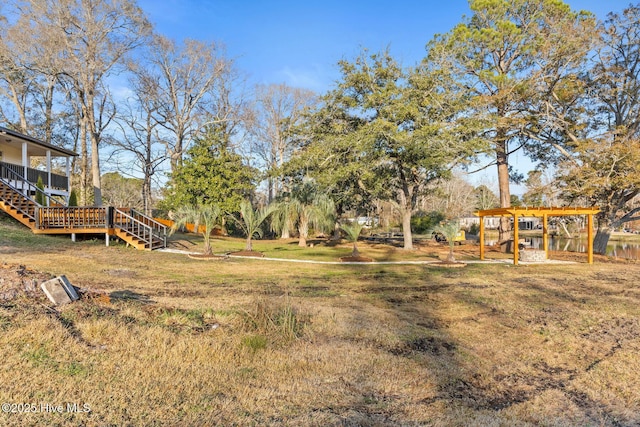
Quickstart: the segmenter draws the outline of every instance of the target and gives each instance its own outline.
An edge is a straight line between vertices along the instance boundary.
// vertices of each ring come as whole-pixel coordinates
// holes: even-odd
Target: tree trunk
[[[143,206],[145,215],[150,216],[152,215],[152,210],[151,205],[152,207],[151,184],[151,176],[146,172],[144,177],[142,190]]]
[[[269,177],[267,180],[268,192],[268,204],[271,204],[275,197],[274,187],[274,183],[273,178]]]
[[[250,235],[249,237],[247,237],[245,249],[247,250],[245,251],[253,251],[252,246],[252,239]]]
[[[498,174],[499,194],[501,208],[505,208],[510,207],[510,198],[509,177],[508,164],[507,147],[505,137],[505,133],[503,129],[498,129],[498,133],[496,145],[496,158]],[[500,217],[499,234],[499,242],[511,239],[511,225],[509,217]]]
[[[341,239],[341,229],[340,224],[337,220],[334,225],[334,231],[333,231],[331,240],[338,241]]]
[[[100,170],[100,166],[97,134],[96,136],[92,131],[91,136],[92,159],[91,166],[92,176],[92,180],[94,192],[94,206],[102,206],[101,181]]]
[[[352,257],[359,257],[359,255],[360,255],[357,247],[357,243],[355,241],[353,244]]]
[[[80,127],[81,155],[81,178],[80,176],[81,184],[81,201],[80,206],[86,206],[89,204],[88,183],[88,154],[87,143],[86,126],[83,120],[81,120]]]
[[[602,255],[606,255],[606,250],[607,246],[612,230],[612,228],[608,226],[603,226],[598,228],[594,239],[593,246],[594,253],[597,253]]]
[[[299,222],[298,228],[299,236],[299,241],[298,246],[301,247],[306,247],[307,243],[308,231],[309,223],[307,219],[303,217],[300,217]]]
[[[446,260],[447,262],[454,263],[455,261],[455,260],[452,241],[449,244],[449,253]]]
[[[282,230],[280,239],[288,239],[292,236],[290,236],[290,231],[288,226],[284,226],[286,227]]]
[[[402,210],[402,227],[403,233],[404,243],[403,250],[412,250],[413,248],[411,226],[411,222],[412,212],[411,208],[404,207]]]
[[[213,253],[212,248],[210,243],[210,239],[209,237],[205,237],[204,242],[204,254],[207,255],[212,255]]]

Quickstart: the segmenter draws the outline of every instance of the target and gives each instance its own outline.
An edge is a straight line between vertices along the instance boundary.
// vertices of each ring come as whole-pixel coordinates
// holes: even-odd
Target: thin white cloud
[[[294,68],[286,66],[278,71],[276,73],[277,80],[284,81],[289,86],[309,89],[318,92],[325,91],[332,81],[325,69],[319,65],[315,65],[310,68]]]

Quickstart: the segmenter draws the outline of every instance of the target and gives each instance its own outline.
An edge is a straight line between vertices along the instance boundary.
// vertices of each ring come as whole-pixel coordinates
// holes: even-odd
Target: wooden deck
[[[21,181],[20,190],[11,184],[21,178],[15,172],[9,171],[10,177],[0,177],[0,209],[31,229],[34,234],[65,234],[69,235],[82,234],[105,234],[108,243],[108,236],[117,237],[138,249],[145,250],[150,250],[167,247],[167,227],[155,220],[129,208],[124,208],[87,206],[83,207],[68,207],[56,205],[55,201],[36,188],[26,180]],[[37,203],[30,194],[42,193],[49,206],[43,206]]]

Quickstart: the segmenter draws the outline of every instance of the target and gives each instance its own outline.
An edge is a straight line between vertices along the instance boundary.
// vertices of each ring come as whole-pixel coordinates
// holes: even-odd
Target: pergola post
[[[593,264],[593,214],[588,214],[587,217],[587,233],[588,247],[587,251],[588,261],[589,264]]]
[[[548,218],[547,214],[543,214],[543,248],[545,252],[545,259],[549,259],[548,252],[548,246],[549,242],[548,237]]]
[[[513,223],[514,221],[513,230],[514,245],[513,247],[514,261],[514,265],[518,265],[519,251],[519,247],[518,243],[519,239],[518,234],[518,215],[517,213],[513,213]]]
[[[485,244],[484,234],[485,232],[484,220],[484,216],[480,216],[479,232],[480,238],[479,236],[480,254],[480,260],[484,260],[485,250],[484,244]]]

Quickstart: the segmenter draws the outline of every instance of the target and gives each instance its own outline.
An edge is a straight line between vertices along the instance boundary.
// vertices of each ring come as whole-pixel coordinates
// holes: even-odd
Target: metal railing
[[[48,177],[49,173],[47,171],[43,171],[27,167],[27,181],[33,184],[37,184],[38,178],[40,177],[44,185],[50,188],[67,191],[69,188],[69,179],[67,176],[51,173],[51,183],[48,182]],[[0,178],[7,178],[3,175],[3,171],[6,169],[10,170],[17,174],[24,179],[24,166],[14,164],[5,162],[0,162]]]
[[[52,200],[50,196],[23,178],[22,174],[18,173],[12,168],[4,167],[8,164],[0,162],[0,178],[5,186],[12,191],[13,195],[4,201],[17,211],[25,215],[31,219],[37,221],[37,216],[35,210],[41,205],[35,202],[39,193],[43,201],[47,204],[52,204]],[[25,200],[27,206],[25,211],[24,204]],[[30,197],[33,192],[34,198]]]
[[[135,237],[144,242],[149,249],[166,248],[167,238],[167,230],[165,226],[150,218],[132,209],[123,209],[115,208],[113,214],[113,226]]]

